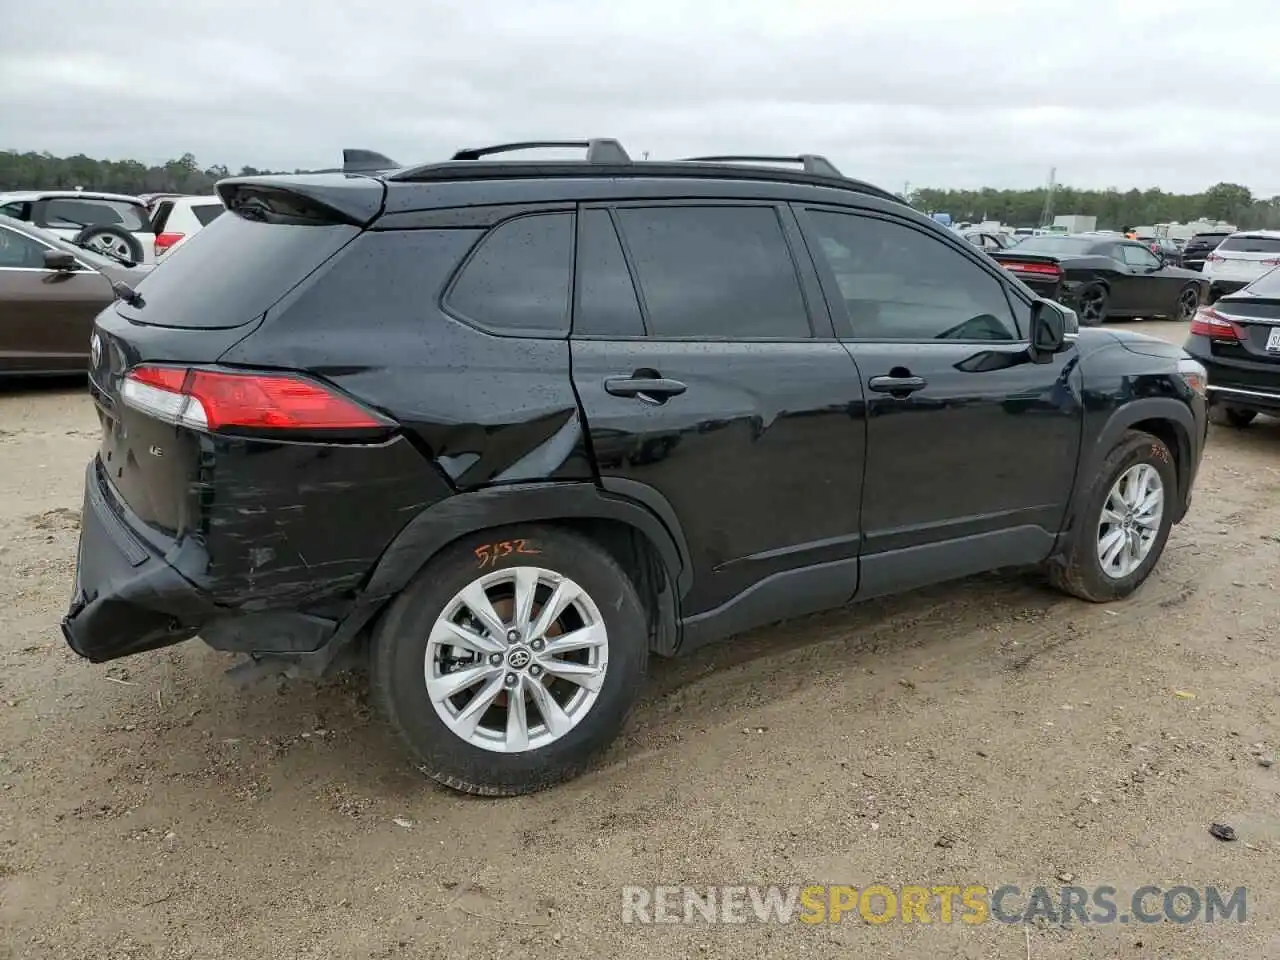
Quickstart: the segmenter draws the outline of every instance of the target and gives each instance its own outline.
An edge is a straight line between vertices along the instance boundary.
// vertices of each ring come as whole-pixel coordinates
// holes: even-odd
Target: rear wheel
[[[1197,286],[1188,286],[1181,291],[1175,310],[1175,319],[1182,322],[1189,322],[1193,320],[1200,306],[1200,294]]]
[[[1108,296],[1106,288],[1099,284],[1094,283],[1084,288],[1077,297],[1078,307],[1077,314],[1081,325],[1088,326],[1100,325],[1105,322],[1107,314]]]
[[[537,791],[578,774],[615,739],[637,697],[645,673],[648,651],[647,618],[631,581],[611,555],[586,538],[554,527],[527,527],[484,532],[457,543],[433,560],[396,600],[376,632],[372,646],[374,688],[381,707],[426,774],[448,787],[478,795],[512,795]]]
[[[1076,516],[1067,555],[1051,563],[1048,573],[1054,585],[1065,592],[1092,602],[1107,602],[1128,596],[1143,583],[1161,556],[1172,525],[1177,487],[1177,477],[1172,455],[1162,440],[1145,432],[1131,431],[1125,434],[1104,460],[1084,499],[1084,506]]]

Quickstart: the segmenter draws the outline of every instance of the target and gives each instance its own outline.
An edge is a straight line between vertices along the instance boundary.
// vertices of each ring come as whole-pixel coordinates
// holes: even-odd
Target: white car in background
[[[151,210],[151,219],[155,229],[154,246],[154,259],[159,262],[180,245],[222,213],[225,208],[220,198],[216,196],[163,196],[154,201]]]
[[[1205,259],[1202,272],[1210,282],[1210,302],[1215,301],[1217,297],[1237,291],[1280,265],[1280,231],[1272,230],[1237,231],[1224,239]]]
[[[119,261],[138,263],[154,263],[154,230],[145,204],[136,197],[118,194],[75,190],[34,190],[0,193],[0,214],[33,224],[61,238]]]

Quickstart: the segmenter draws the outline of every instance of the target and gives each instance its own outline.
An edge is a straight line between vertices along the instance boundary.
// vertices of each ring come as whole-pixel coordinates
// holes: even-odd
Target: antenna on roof
[[[400,165],[384,155],[373,151],[356,148],[343,149],[343,161],[342,172],[349,174],[362,174],[384,172],[390,170],[398,169]]]

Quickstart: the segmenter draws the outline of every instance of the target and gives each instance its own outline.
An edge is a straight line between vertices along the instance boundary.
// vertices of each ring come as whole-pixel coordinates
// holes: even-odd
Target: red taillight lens
[[[156,256],[159,256],[181,241],[185,235],[182,233],[170,232],[166,232],[157,235],[154,244],[154,251]]]
[[[1261,261],[1262,265],[1267,266],[1280,266],[1280,258],[1272,258]]]
[[[391,424],[343,396],[315,382],[300,377],[278,374],[257,374],[174,367],[140,366],[127,373],[121,393],[127,405],[165,421],[201,430],[241,429],[271,431],[333,432],[350,431],[385,431]]]
[[[1207,255],[1206,260],[1208,262],[1224,262],[1226,258],[1222,256],[1215,253],[1211,253]]]
[[[1206,336],[1219,340],[1230,340],[1237,341],[1243,339],[1241,332],[1232,321],[1213,308],[1206,306],[1199,309],[1190,326],[1190,333],[1194,335]]]
[[[1064,271],[1057,265],[1031,262],[1021,262],[997,260],[1003,267],[1015,273],[1055,279],[1059,279]]]

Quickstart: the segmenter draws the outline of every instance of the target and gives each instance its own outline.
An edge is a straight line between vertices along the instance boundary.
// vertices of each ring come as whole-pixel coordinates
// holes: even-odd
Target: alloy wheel
[[[1079,315],[1082,322],[1090,325],[1100,323],[1104,320],[1106,295],[1102,290],[1096,288],[1086,292],[1081,298]]]
[[[571,579],[541,567],[523,566],[503,569],[476,578],[447,603],[430,632],[425,655],[425,681],[428,696],[440,719],[455,735],[473,746],[498,753],[516,753],[546,747],[572,730],[587,716],[598,698],[608,666],[609,635],[599,609],[585,589]]]
[[[128,245],[122,238],[106,234],[99,234],[91,239],[87,244],[88,248],[101,253],[123,259],[130,259],[130,253]]]
[[[1138,569],[1149,554],[1159,535],[1164,505],[1164,484],[1159,472],[1149,463],[1139,463],[1124,471],[1114,483],[1103,505],[1097,532],[1097,554],[1103,574],[1114,580],[1123,579]]]
[[[1180,295],[1178,303],[1178,312],[1177,316],[1180,321],[1187,322],[1193,319],[1200,305],[1198,292],[1193,288],[1189,288]]]

